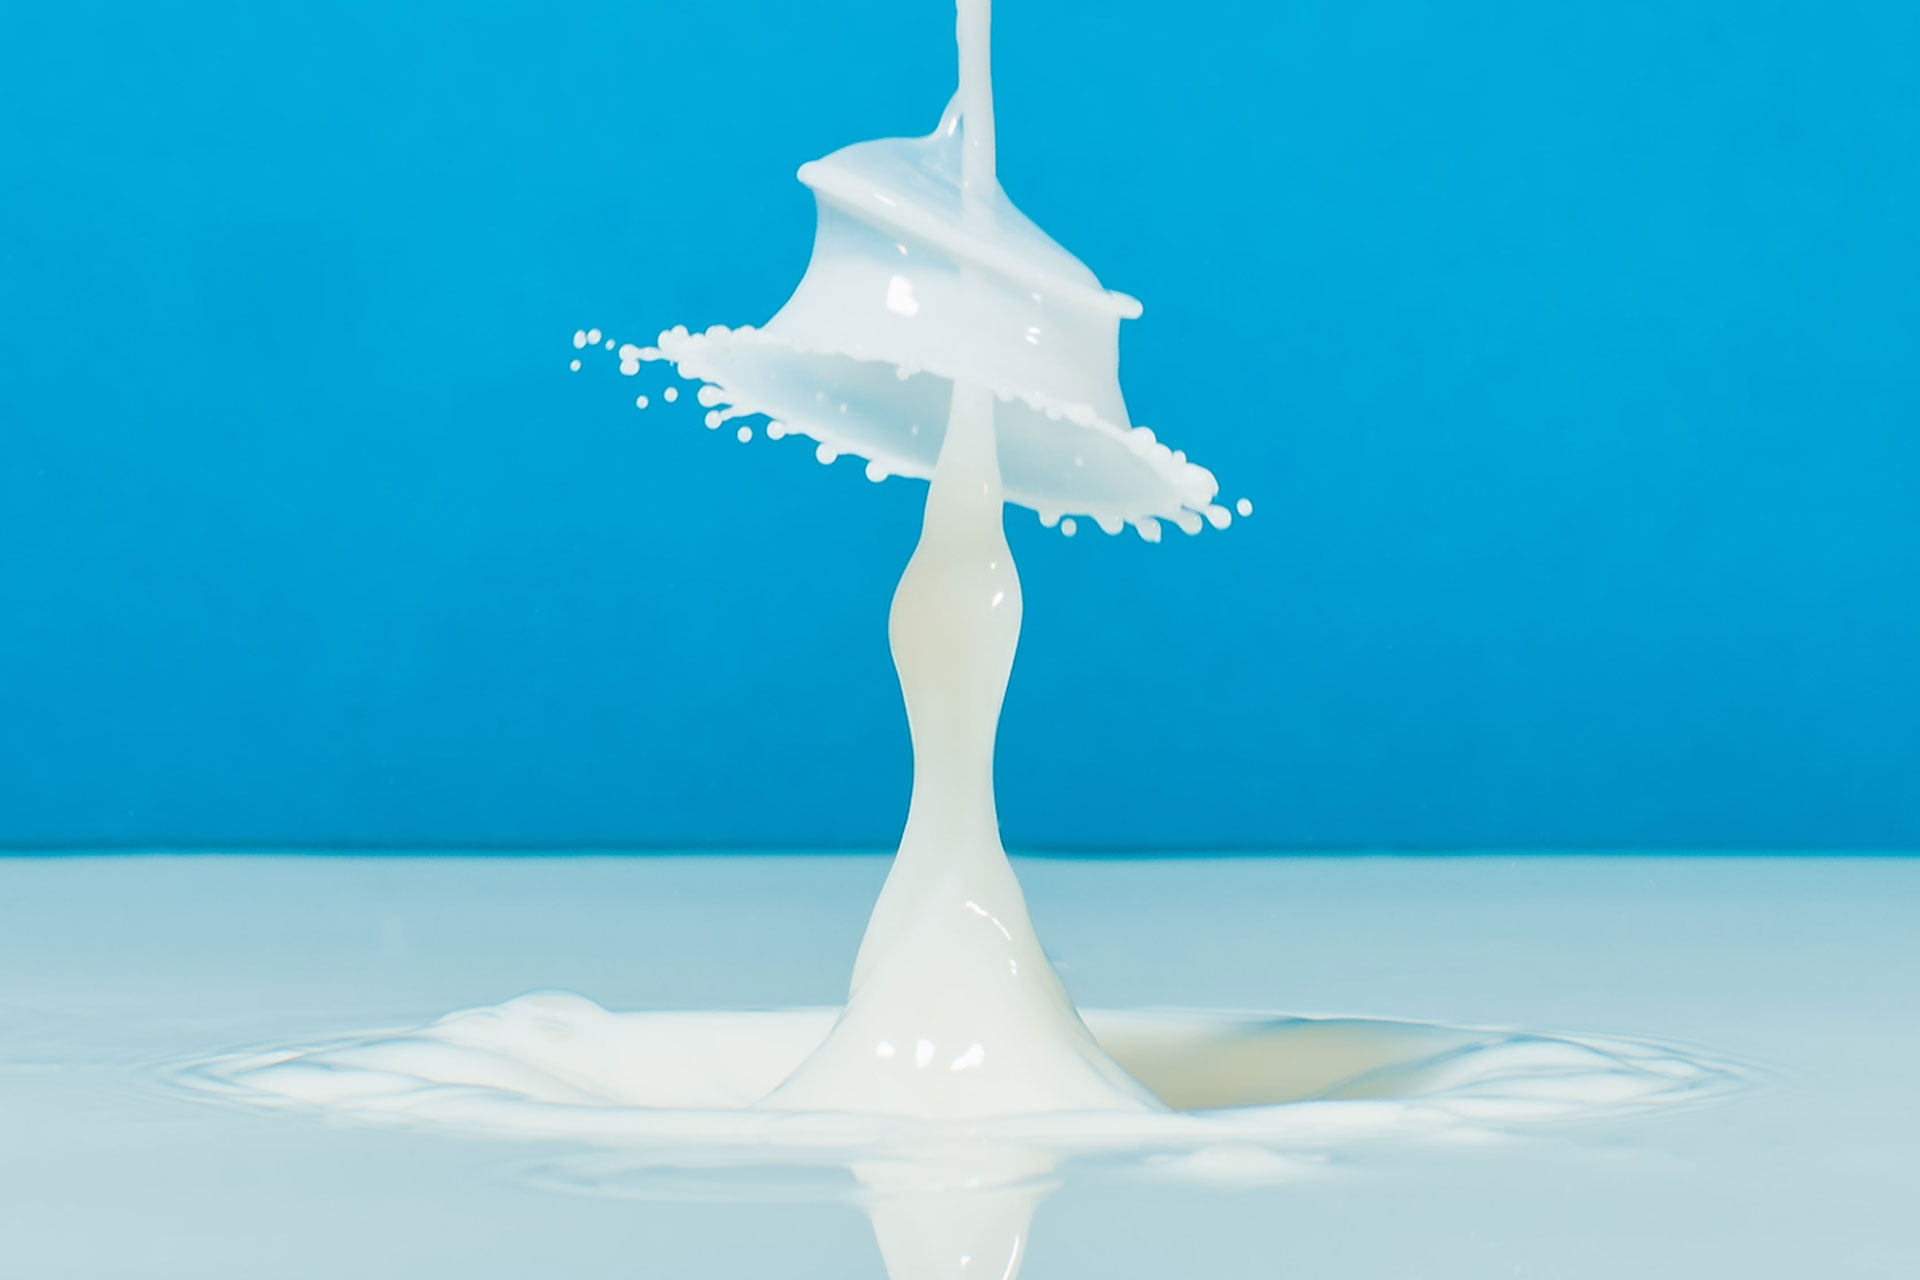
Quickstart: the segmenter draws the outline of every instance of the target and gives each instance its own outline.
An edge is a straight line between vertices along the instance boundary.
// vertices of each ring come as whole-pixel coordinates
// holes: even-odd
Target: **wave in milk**
[[[843,1015],[840,1010],[613,1012],[575,994],[538,992],[495,1006],[455,1012],[422,1027],[218,1055],[182,1068],[180,1081],[196,1089],[255,1104],[451,1131],[586,1143],[634,1152],[704,1150],[713,1158],[841,1165],[916,1152],[940,1153],[954,1139],[1045,1153],[1051,1160],[1092,1153],[1199,1152],[1227,1143],[1292,1156],[1319,1154],[1373,1140],[1508,1129],[1536,1122],[1649,1111],[1717,1096],[1746,1078],[1745,1070],[1676,1046],[1624,1038],[1547,1034],[1363,1018],[1267,1017],[1234,1013],[1088,1011],[1081,1023],[1106,1055],[1158,1101],[1156,1106],[964,1116],[888,1114],[871,1110],[779,1111],[760,1106],[828,1043]]]

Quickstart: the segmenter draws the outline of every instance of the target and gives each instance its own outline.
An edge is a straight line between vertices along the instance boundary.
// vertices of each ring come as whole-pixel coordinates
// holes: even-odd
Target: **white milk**
[[[1121,1151],[1180,1155],[1168,1168],[1212,1180],[1289,1175],[1332,1147],[1379,1134],[1436,1134],[1695,1101],[1734,1080],[1733,1070],[1654,1045],[1367,1021],[1078,1013],[1040,945],[1000,839],[993,790],[994,738],[1022,624],[1021,587],[1002,527],[1004,501],[1020,502],[1072,537],[1078,515],[1158,541],[1163,519],[1190,533],[1231,522],[1211,474],[1130,421],[1118,384],[1117,324],[1138,313],[1008,202],[995,178],[988,0],[959,0],[960,90],[932,136],[857,144],[801,169],[820,202],[814,261],[789,303],[762,329],[667,330],[653,347],[618,346],[622,374],[663,359],[697,382],[707,427],[765,414],[767,437],[810,436],[822,464],[852,453],[872,478],[929,477],[923,532],[894,596],[888,631],[911,727],[915,772],[907,826],[859,952],[844,1010],[614,1015],[577,996],[543,994],[449,1016],[424,1029],[210,1059],[186,1073],[194,1085],[250,1101],[462,1130],[749,1161],[837,1164],[854,1170],[895,1280],[1015,1275],[1046,1176],[1066,1156]],[[600,329],[575,332],[575,349],[601,348]]]
[[[958,0],[959,90],[931,136],[855,144],[800,170],[820,205],[814,259],[792,298],[763,329],[668,330],[649,348],[578,330],[574,349],[616,349],[623,374],[662,360],[697,382],[708,426],[765,413],[768,437],[810,436],[823,463],[848,453],[866,458],[869,477],[928,476],[923,532],[894,597],[888,632],[911,727],[915,774],[907,825],[857,958],[846,1007],[838,1012],[613,1015],[578,997],[551,994],[451,1016],[421,1031],[211,1061],[197,1079],[250,1098],[531,1134],[831,1152],[872,1172],[875,1154],[967,1134],[1032,1154],[1035,1170],[1076,1151],[1203,1146],[1230,1138],[1300,1147],[1359,1132],[1567,1114],[1692,1097],[1726,1076],[1720,1068],[1645,1046],[1383,1023],[1105,1014],[1090,1032],[1042,949],[1000,840],[993,788],[994,738],[1022,624],[1022,590],[1002,527],[1004,501],[1024,502],[1071,536],[1077,511],[1111,532],[1130,524],[1153,541],[1164,518],[1190,532],[1231,522],[1211,474],[1130,421],[1118,386],[1117,330],[1140,304],[1112,291],[1008,202],[996,177],[987,0]]]
[[[993,788],[994,736],[1021,627],[1021,587],[1002,528],[1002,496],[994,449],[993,398],[985,389],[961,381],[954,387],[951,416],[929,493],[921,539],[894,596],[888,632],[911,727],[915,774],[907,826],[857,958],[848,1007],[826,1042],[767,1101],[767,1106],[814,1110],[866,1110],[928,1115],[983,1115],[1062,1110],[1142,1109],[1159,1105],[1108,1056],[1089,1034],[1035,936],[1020,888],[1000,842]]]

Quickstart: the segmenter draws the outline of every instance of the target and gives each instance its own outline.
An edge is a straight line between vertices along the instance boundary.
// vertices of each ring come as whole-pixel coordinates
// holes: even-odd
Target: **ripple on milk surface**
[[[868,1146],[937,1135],[955,1122],[848,1112],[790,1113],[757,1106],[829,1034],[839,1011],[825,1008],[758,1012],[611,1012],[577,995],[542,993],[453,1014],[416,1029],[345,1037],[331,1042],[223,1055],[198,1063],[185,1077],[196,1088],[254,1104],[447,1131],[612,1143],[698,1143],[718,1149],[786,1149],[799,1161],[855,1155]],[[1106,1050],[1169,1107],[1166,1111],[1051,1113],[965,1121],[968,1134],[1039,1144],[1060,1153],[1199,1150],[1237,1143],[1268,1158],[1325,1150],[1374,1135],[1434,1136],[1510,1128],[1533,1122],[1642,1111],[1703,1100],[1740,1082],[1741,1070],[1666,1046],[1622,1039],[1582,1038],[1366,1019],[1258,1017],[1234,1014],[1086,1011],[1086,1022]]]

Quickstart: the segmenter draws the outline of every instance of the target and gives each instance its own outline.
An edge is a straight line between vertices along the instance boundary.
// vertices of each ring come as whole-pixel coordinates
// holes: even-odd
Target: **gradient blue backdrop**
[[[1920,846],[1920,6],[1883,0],[1629,0],[1601,5],[1317,1],[1002,0],[995,17],[1003,178],[1028,213],[1148,310],[1124,335],[1124,381],[1135,413],[1259,505],[1225,536],[1065,540],[1012,513],[1029,614],[999,758],[1006,835],[1021,846]],[[633,410],[659,378],[565,371],[576,326],[645,341],[663,325],[764,320],[799,276],[813,222],[796,164],[854,139],[930,127],[951,85],[951,10],[939,0],[244,3],[12,5],[0,52],[0,844],[887,844],[903,815],[909,760],[884,640],[884,609],[915,532],[922,486],[814,466],[803,443],[737,445],[690,404]]]

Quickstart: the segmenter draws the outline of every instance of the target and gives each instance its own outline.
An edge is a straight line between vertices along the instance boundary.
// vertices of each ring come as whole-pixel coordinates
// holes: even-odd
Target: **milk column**
[[[781,1107],[954,1115],[1149,1107],[1152,1099],[1093,1041],[1039,944],[998,834],[992,773],[995,730],[1021,626],[1020,584],[1003,534],[1001,488],[995,456],[992,394],[965,382],[955,386],[947,433],[929,493],[921,539],[895,594],[889,634],[911,725],[916,768],[907,828],[858,955],[848,1007],[826,1042],[768,1102]]]
[[[956,1116],[1153,1108],[1159,1105],[1096,1045],[1039,945],[1000,841],[993,792],[993,741],[1022,622],[1020,585],[1002,528],[1003,500],[1024,504],[1070,533],[1074,513],[1156,540],[1162,518],[1192,532],[1227,515],[1213,504],[1214,477],[1130,423],[1118,383],[1118,321],[1140,313],[1135,300],[1112,291],[1008,202],[996,179],[987,0],[962,0],[958,7],[959,89],[931,136],[858,143],[800,169],[818,198],[819,220],[810,268],[788,302],[763,329],[670,330],[637,358],[673,360],[683,376],[698,379],[711,426],[738,415],[766,414],[769,436],[811,435],[822,463],[848,453],[868,458],[868,477],[923,476],[931,480],[920,541],[893,600],[889,633],[911,727],[916,766],[907,829],[856,961],[848,1007],[823,1046],[762,1104],[771,1108]]]
[[[895,593],[888,634],[910,721],[915,776],[906,829],[856,962],[848,1007],[824,1046],[768,1101],[784,1107],[962,1115],[1156,1106],[1092,1039],[1038,942],[999,836],[993,786],[994,739],[1022,622],[1021,588],[1003,529],[1003,492],[997,457],[994,394],[978,382],[954,380],[943,442],[929,489],[920,540]],[[991,209],[982,198],[996,189],[986,0],[961,0],[959,15],[963,205],[968,224],[990,232]],[[972,271],[962,268],[961,290],[972,288]]]

